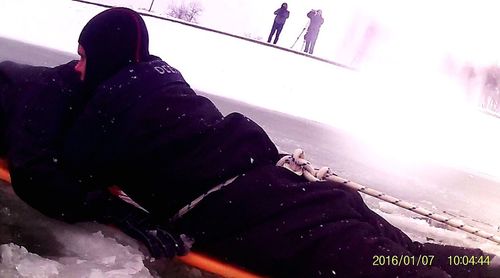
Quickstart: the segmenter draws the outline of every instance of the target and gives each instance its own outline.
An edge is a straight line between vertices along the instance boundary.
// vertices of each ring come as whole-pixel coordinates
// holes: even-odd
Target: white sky
[[[386,6],[380,5],[374,6],[367,0],[363,5],[364,9],[342,6],[342,1],[332,2],[331,6],[322,6],[319,0],[313,8],[323,8],[326,20],[323,31],[335,38],[343,38],[345,29],[353,18],[364,18],[365,13],[383,23],[383,36],[372,58],[374,62],[371,67],[359,73],[346,70],[276,49],[194,29],[180,24],[166,24],[160,20],[145,18],[150,34],[152,53],[159,55],[172,65],[179,68],[193,88],[267,108],[330,124],[361,136],[376,149],[386,155],[408,160],[431,160],[470,169],[498,177],[500,170],[500,128],[498,120],[474,112],[464,106],[458,96],[460,89],[446,79],[438,69],[444,54],[452,50],[462,59],[473,57],[482,60],[496,60],[496,21],[493,7],[485,1],[473,1],[480,4],[459,4],[449,1],[432,4],[430,0],[419,1],[412,4],[385,0]],[[11,245],[0,245],[0,252],[5,259],[0,264],[0,271],[7,273],[59,273],[61,277],[123,273],[137,273],[136,277],[146,277],[144,266],[139,261],[137,247],[123,246],[98,233],[94,234],[65,226],[56,226],[53,231],[74,257],[42,258]],[[69,52],[76,53],[78,35],[84,24],[101,9],[65,0],[0,0],[0,36],[12,38]],[[243,3],[227,0],[204,0],[205,11],[201,23],[238,33],[251,33],[266,38],[273,19],[272,11],[280,5],[280,1],[250,1]],[[425,235],[443,239],[446,243],[479,247],[500,254],[498,247],[490,243],[481,244],[468,238],[463,232],[454,232],[429,226],[424,220],[410,219],[381,204],[384,217],[411,234],[414,239],[425,240]],[[288,1],[292,15],[283,35],[283,45],[291,45],[306,22],[304,13],[311,7],[299,6],[301,1]],[[329,45],[320,38],[317,51],[321,55],[330,56]],[[54,224],[43,219],[45,228]]]

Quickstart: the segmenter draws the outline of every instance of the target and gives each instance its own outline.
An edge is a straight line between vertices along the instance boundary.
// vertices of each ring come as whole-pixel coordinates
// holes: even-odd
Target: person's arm
[[[183,234],[180,235],[168,232],[162,225],[157,224],[165,220],[160,221],[155,219],[147,212],[127,204],[123,205],[115,216],[113,224],[126,234],[144,244],[147,248],[151,256],[155,258],[170,258],[187,254],[193,242],[192,239]]]
[[[129,204],[109,192],[107,188],[103,188],[92,191],[85,190],[78,182],[73,181],[56,167],[45,167],[46,163],[35,163],[23,170],[11,171],[11,177],[15,193],[25,202],[45,215],[65,222],[72,223],[87,221],[94,221],[104,224],[112,224],[129,236],[143,243],[147,248],[151,256],[157,258],[171,258],[178,255],[185,255],[190,249],[190,239],[182,235],[170,233],[160,226],[156,224],[152,217],[145,211]]]
[[[2,137],[5,142],[6,154],[11,175],[12,185],[17,195],[29,205],[48,216],[71,222],[92,219],[92,212],[88,205],[106,202],[107,195],[102,193],[90,193],[76,180],[70,178],[63,170],[61,157],[62,139],[66,130],[75,117],[75,113],[84,100],[79,89],[80,82],[74,70],[75,61],[54,68],[30,66],[8,62],[0,64],[0,71],[7,81],[2,90],[2,112],[5,113],[6,129]]]

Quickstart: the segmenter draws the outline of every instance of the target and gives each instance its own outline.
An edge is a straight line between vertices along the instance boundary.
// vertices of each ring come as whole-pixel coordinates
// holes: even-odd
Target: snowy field
[[[500,221],[500,147],[500,121],[469,109],[457,95],[458,89],[437,71],[416,71],[409,68],[380,67],[372,71],[356,72],[276,49],[174,23],[145,17],[150,33],[151,51],[181,71],[193,88],[209,96],[224,112],[241,111],[262,125],[281,149],[289,152],[298,147],[305,149],[307,155],[316,166],[327,165],[342,176],[440,213],[444,211],[464,219],[466,223],[497,234]],[[167,264],[172,267],[166,271],[163,263],[145,261],[137,243],[116,231],[95,224],[68,225],[42,217],[8,193],[8,188],[0,187],[0,277],[148,277],[158,275],[171,277],[172,273],[195,277],[201,275],[198,271],[178,264]],[[53,65],[75,57],[79,32],[85,23],[102,9],[70,1],[0,0],[0,36],[14,41],[0,40],[0,60],[9,59],[27,63]],[[386,203],[366,197],[366,201],[371,207],[416,240],[438,242],[478,248],[500,255],[500,247],[496,244],[427,220]],[[44,47],[40,48],[15,42],[16,40]]]

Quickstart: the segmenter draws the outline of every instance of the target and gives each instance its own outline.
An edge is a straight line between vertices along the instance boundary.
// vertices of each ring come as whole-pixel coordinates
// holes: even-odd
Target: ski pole
[[[308,27],[309,23],[306,23],[305,27],[302,30],[295,41],[292,45],[291,48],[293,49],[296,44],[306,29]]]

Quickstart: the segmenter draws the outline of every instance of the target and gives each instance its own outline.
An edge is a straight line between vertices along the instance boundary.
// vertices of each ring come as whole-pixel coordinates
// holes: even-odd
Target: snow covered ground
[[[288,152],[301,146],[315,165],[329,165],[342,176],[439,212],[443,211],[463,217],[467,223],[497,233],[500,222],[500,147],[500,121],[469,109],[461,100],[459,90],[438,71],[407,68],[391,65],[379,66],[374,71],[356,72],[276,49],[157,19],[146,17],[151,39],[151,52],[162,57],[181,71],[193,88],[209,94],[224,112],[240,110],[263,125],[280,148]],[[0,193],[0,237],[0,277],[147,277],[151,275],[144,264],[137,244],[120,233],[98,225],[72,226],[50,220],[38,215],[2,189]],[[51,50],[6,43],[0,44],[0,59],[13,59],[25,62],[56,64],[76,53],[78,35],[84,24],[102,9],[70,1],[0,0],[0,36],[66,52],[55,55]],[[500,247],[491,242],[416,217],[411,213],[367,197],[370,206],[415,239],[475,247],[500,255]],[[200,274],[192,269],[184,269],[182,273],[196,276]],[[34,50],[33,57],[23,54]],[[157,264],[149,269],[158,269]]]

